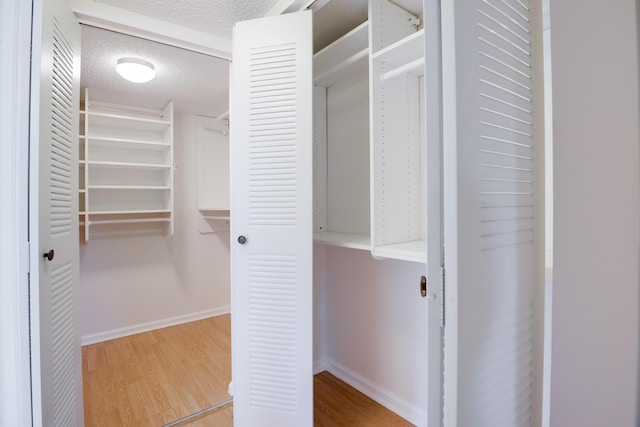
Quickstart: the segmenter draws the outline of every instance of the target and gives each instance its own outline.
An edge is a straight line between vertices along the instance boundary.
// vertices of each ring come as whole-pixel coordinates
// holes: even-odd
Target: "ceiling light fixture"
[[[155,78],[156,74],[153,64],[145,60],[131,57],[125,57],[127,58],[122,58],[117,61],[116,70],[123,78],[135,83],[145,83]]]

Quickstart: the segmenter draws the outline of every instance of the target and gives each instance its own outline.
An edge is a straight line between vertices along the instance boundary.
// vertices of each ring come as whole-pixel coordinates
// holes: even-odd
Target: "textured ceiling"
[[[172,100],[176,111],[216,117],[228,110],[228,95],[229,65],[226,61],[166,45],[87,26],[82,26],[82,65],[81,84],[83,88],[89,88],[91,98],[102,101],[146,107],[159,108]],[[236,21],[256,18],[264,15],[278,0],[95,0],[114,7],[222,37],[231,38],[231,29]],[[314,47],[317,51],[367,19],[367,0],[332,0],[314,13]],[[130,83],[120,77],[115,71],[116,60],[130,56],[146,59],[155,65],[157,77],[149,83],[141,84]]]
[[[81,86],[90,88],[90,97],[97,100],[143,107],[158,108],[162,107],[172,100],[176,111],[216,117],[228,110],[228,95],[229,65],[227,61],[173,47],[104,30],[82,26],[82,55]],[[154,64],[158,76],[149,83],[139,84],[129,82],[120,77],[115,70],[116,63],[119,58],[132,56],[142,58]]]
[[[217,35],[230,39],[232,31],[233,24],[238,21],[261,17],[265,15],[278,0],[190,0],[186,1],[146,0],[96,0],[99,2],[157,19],[184,26],[196,30]]]

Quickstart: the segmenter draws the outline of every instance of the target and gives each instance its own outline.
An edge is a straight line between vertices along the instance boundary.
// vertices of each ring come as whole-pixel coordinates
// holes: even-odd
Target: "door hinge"
[[[444,328],[445,326],[445,269],[444,265],[441,265],[441,290],[440,294],[441,298],[440,303],[441,301],[441,311],[440,315],[441,323],[441,327]]]

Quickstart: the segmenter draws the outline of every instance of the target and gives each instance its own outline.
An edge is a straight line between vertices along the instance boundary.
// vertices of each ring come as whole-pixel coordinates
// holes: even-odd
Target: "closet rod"
[[[227,111],[220,115],[214,119],[213,120],[214,123],[217,123],[228,117],[229,117],[229,110],[227,110]]]
[[[382,81],[389,80],[396,77],[410,72],[420,68],[424,66],[424,57],[421,57],[410,62],[399,66],[388,71],[380,75],[379,78]]]
[[[213,118],[207,122],[205,122],[205,129],[221,133],[226,136],[229,130],[229,109],[214,119]],[[205,115],[201,117],[206,117]]]
[[[332,74],[368,56],[369,49],[365,48],[342,61],[330,68],[324,72],[316,76],[314,76],[314,80],[319,81]]]

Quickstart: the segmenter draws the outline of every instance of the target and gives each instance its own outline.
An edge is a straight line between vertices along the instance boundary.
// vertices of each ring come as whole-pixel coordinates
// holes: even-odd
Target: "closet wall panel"
[[[196,116],[176,114],[174,156],[177,167],[175,171],[175,228],[173,237],[168,236],[157,224],[116,224],[100,233],[93,233],[89,244],[81,244],[81,282],[83,298],[83,343],[95,342],[195,319],[228,312],[230,301],[229,254],[229,232],[202,234],[198,232],[197,187],[197,130],[200,123]]]
[[[420,296],[419,281],[424,272],[424,264],[395,260],[376,260],[366,251],[326,246],[323,268],[325,272],[325,280],[322,291],[327,300],[323,308],[326,314],[324,318],[326,346],[326,369],[416,425],[426,425],[426,331],[427,323],[425,299]]]

